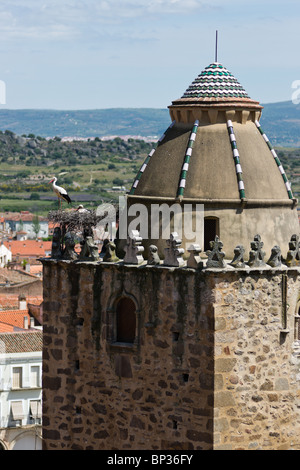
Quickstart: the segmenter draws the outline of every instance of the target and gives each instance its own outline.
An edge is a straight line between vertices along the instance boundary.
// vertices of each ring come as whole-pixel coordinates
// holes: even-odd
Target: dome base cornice
[[[243,124],[250,120],[250,121],[254,122],[260,119],[263,107],[253,101],[253,104],[247,103],[228,102],[220,103],[207,103],[203,102],[196,104],[184,102],[180,103],[178,100],[168,107],[170,115],[172,121],[176,121],[177,123],[192,124],[197,119],[200,125],[205,124],[225,123],[229,120]]]

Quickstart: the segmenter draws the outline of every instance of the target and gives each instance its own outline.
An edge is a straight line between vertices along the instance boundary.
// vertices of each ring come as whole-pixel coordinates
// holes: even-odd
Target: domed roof
[[[204,69],[187,89],[179,100],[174,101],[169,108],[172,120],[171,124],[147,158],[141,168],[129,194],[149,197],[176,198],[181,197],[204,201],[223,200],[280,200],[293,198],[290,186],[278,156],[260,127],[259,120],[262,108],[257,101],[251,100],[247,93],[232,74],[219,63],[214,62]]]

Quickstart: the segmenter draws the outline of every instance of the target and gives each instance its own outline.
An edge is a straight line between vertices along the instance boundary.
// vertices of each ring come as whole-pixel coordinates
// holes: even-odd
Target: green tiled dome
[[[244,89],[233,75],[223,66],[219,63],[214,62],[205,68],[192,83],[182,96],[183,100],[185,98],[245,98],[249,99],[248,95]]]

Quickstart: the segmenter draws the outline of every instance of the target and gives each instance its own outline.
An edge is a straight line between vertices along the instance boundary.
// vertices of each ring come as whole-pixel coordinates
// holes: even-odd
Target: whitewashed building
[[[41,429],[42,409],[41,411],[42,393],[41,375],[42,371],[42,331],[31,329],[0,334],[0,450],[42,450]]]
[[[9,232],[15,235],[18,233],[23,237],[20,239],[26,239],[47,238],[49,235],[48,221],[45,217],[39,216],[37,217],[33,214],[28,211],[22,211],[19,213],[5,213],[3,216],[5,223],[5,229],[11,231]],[[35,226],[38,221],[38,228]],[[38,229],[38,232],[34,231]],[[25,232],[26,236],[23,236]]]
[[[0,267],[3,267],[7,265],[8,263],[12,261],[12,253],[1,241],[0,248]]]

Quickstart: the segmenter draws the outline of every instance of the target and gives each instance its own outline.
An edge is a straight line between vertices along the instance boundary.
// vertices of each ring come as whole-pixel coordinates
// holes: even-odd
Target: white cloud
[[[157,21],[178,15],[187,14],[206,8],[208,4],[201,0],[84,0],[80,1],[76,0],[2,0],[0,16],[0,42],[5,43],[9,46],[10,42],[33,40],[46,41],[70,41],[79,39],[83,42],[94,42],[103,37],[104,42],[110,38],[130,38],[134,39],[138,37],[145,38],[153,37],[151,25],[156,25]],[[132,27],[132,21],[138,22]]]
[[[34,0],[28,1],[26,5],[22,4],[15,0],[8,2],[4,0],[3,4],[1,6],[2,10],[0,14],[0,37],[2,40],[9,41],[9,39],[50,39],[61,38],[69,36],[73,29],[64,21],[54,14],[48,15],[44,5],[41,5]]]
[[[210,4],[201,0],[83,0],[79,3],[78,0],[70,0],[64,1],[58,0],[46,1],[36,0],[26,0],[26,2],[19,0],[2,0],[1,4],[0,25],[4,25],[4,21],[9,26],[19,28],[26,27],[26,23],[30,27],[44,25],[49,28],[55,24],[74,25],[82,23],[87,20],[93,23],[96,21],[137,17],[149,14],[164,14],[189,13]]]
[[[96,10],[106,16],[114,15],[116,17],[132,17],[155,13],[156,14],[164,14],[189,13],[210,4],[201,0],[123,0],[97,1],[91,1],[86,2],[86,6]]]
[[[203,7],[209,4],[201,1],[195,0],[152,0],[149,4],[148,8],[150,12],[167,13],[189,13]]]

